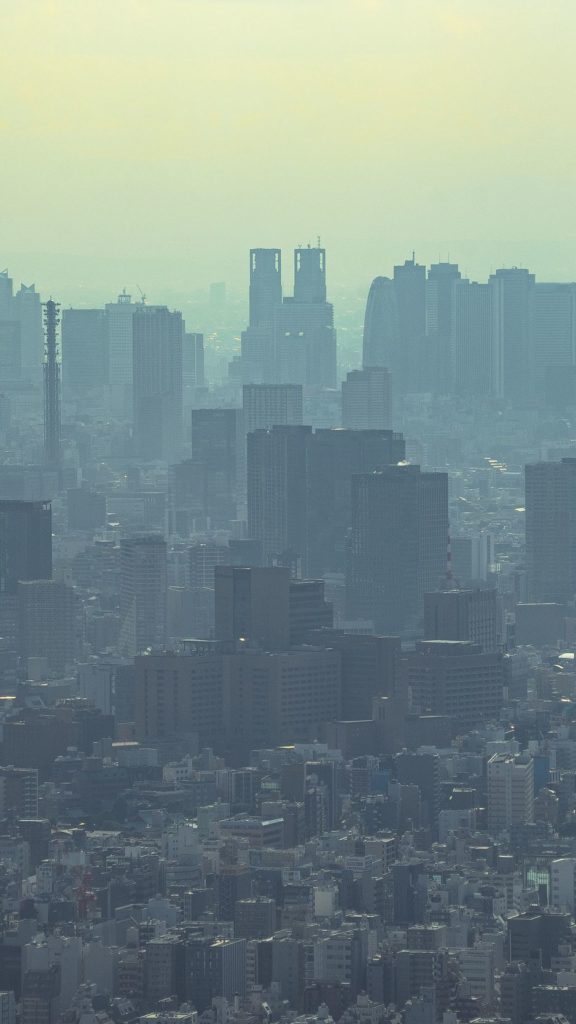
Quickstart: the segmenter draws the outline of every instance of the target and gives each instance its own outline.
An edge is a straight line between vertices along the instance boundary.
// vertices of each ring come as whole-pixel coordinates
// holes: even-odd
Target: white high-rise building
[[[550,905],[557,909],[570,912],[573,916],[576,911],[576,857],[567,857],[553,860],[550,866]]]
[[[491,833],[496,834],[515,824],[525,824],[533,821],[534,785],[533,760],[526,754],[515,755],[504,753],[493,755],[488,762],[488,826]]]

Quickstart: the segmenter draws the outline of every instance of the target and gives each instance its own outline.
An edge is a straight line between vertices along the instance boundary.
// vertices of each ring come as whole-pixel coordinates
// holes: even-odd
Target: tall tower
[[[60,370],[57,358],[58,351],[57,338],[57,329],[60,322],[60,306],[51,299],[44,304],[45,351],[44,374],[44,460],[47,465],[55,468],[59,466],[60,462],[61,414],[60,399]]]
[[[380,276],[373,280],[368,296],[365,314],[363,340],[363,368],[389,368],[394,372],[399,370],[400,341],[398,311],[394,283],[391,279]]]
[[[281,262],[281,249],[250,249],[250,289],[249,293],[250,327],[259,327],[266,323],[271,324],[274,307],[282,303]]]

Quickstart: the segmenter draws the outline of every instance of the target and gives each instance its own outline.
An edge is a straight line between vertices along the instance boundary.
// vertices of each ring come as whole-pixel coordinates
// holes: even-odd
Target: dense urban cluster
[[[295,249],[293,295],[284,295],[280,249],[250,251],[248,311],[218,283],[185,315],[124,292],[101,308],[67,308],[0,273],[0,1024],[576,1024],[576,284],[539,282],[527,269],[498,269],[486,283],[470,282],[452,262],[423,267],[413,258],[373,282],[367,297],[340,291],[336,319],[326,292],[326,251],[319,245]]]

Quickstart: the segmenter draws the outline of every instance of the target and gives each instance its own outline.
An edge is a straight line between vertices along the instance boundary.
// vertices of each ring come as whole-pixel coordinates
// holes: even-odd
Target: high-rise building
[[[0,812],[3,818],[22,819],[38,819],[38,770],[34,768],[15,767],[10,765],[0,767]]]
[[[428,355],[428,364],[425,368],[432,390],[444,394],[450,393],[452,389],[450,348],[451,340],[453,301],[453,284],[462,277],[458,265],[445,262],[430,265],[426,285],[426,351]]]
[[[488,830],[495,835],[515,825],[523,825],[533,821],[534,787],[534,762],[529,755],[494,754],[488,762],[487,771],[488,797]]]
[[[576,592],[576,459],[564,459],[560,462],[543,462],[527,465],[525,469],[526,561],[529,598],[534,601],[565,603],[572,600]]]
[[[274,379],[274,357],[273,322],[275,309],[282,304],[281,253],[279,249],[259,249],[250,250],[249,321],[249,327],[242,333],[241,344],[242,372],[243,380],[248,383],[269,382]]]
[[[422,473],[419,466],[391,465],[379,472],[354,476],[352,480],[352,518],[346,585],[347,614],[351,617],[372,620],[377,632],[394,635],[414,631],[423,613],[423,595],[435,586],[445,573],[448,541],[448,490],[447,475],[442,473]]]
[[[556,909],[569,912],[573,917],[576,911],[576,857],[563,857],[550,861],[550,905]]]
[[[569,283],[537,283],[532,286],[530,294],[529,326],[530,342],[530,360],[532,376],[532,397],[542,400],[551,375],[555,372],[566,372],[575,364],[576,340],[576,285]]]
[[[67,394],[81,394],[108,382],[108,337],[106,315],[103,309],[70,309],[63,310],[61,339],[62,347],[62,359],[63,387]]]
[[[121,541],[120,584],[120,628],[119,651],[123,656],[132,657],[148,647],[159,649],[165,645],[166,638],[167,566],[167,552],[165,540],[159,535],[126,538]]]
[[[472,590],[450,589],[424,594],[424,636],[426,640],[441,640],[470,641],[479,645],[484,652],[497,650],[499,641],[497,595],[494,589],[478,589]]]
[[[108,356],[108,380],[113,404],[123,416],[132,419],[133,355],[133,315],[138,305],[132,302],[131,296],[124,289],[115,302],[106,303],[105,310]]]
[[[310,426],[275,426],[270,430],[258,430],[247,435],[247,503],[249,536],[261,542],[265,564],[307,565],[307,472]]]
[[[242,418],[241,410],[226,408],[210,408],[206,409],[191,409],[191,420],[192,459],[202,476],[204,493],[203,514],[211,519],[213,525],[227,527],[232,519],[236,519],[238,478],[243,439]]]
[[[415,651],[404,655],[402,669],[407,688],[411,694],[413,706],[422,714],[443,715],[470,726],[479,721],[493,720],[498,717],[503,704],[506,679],[506,661],[501,653],[483,653],[479,645],[467,641],[449,640],[430,640],[417,643]]]
[[[405,459],[405,444],[403,436],[388,430],[318,429],[309,438],[307,497],[308,506],[307,525],[307,574],[313,577],[323,576],[327,572],[344,572],[346,567],[347,539],[352,520],[352,483],[354,475],[373,473],[400,462]]]
[[[0,271],[0,320],[8,320],[12,319],[13,311],[13,279],[10,277],[7,269]]]
[[[0,373],[3,380],[8,381],[18,381],[22,374],[21,331],[21,325],[16,319],[0,320]]]
[[[294,296],[285,298],[281,305],[275,307],[273,316],[274,328],[274,356],[273,379],[278,383],[298,383],[310,388],[335,387],[337,380],[337,347],[332,304],[326,302],[326,251],[319,247],[296,248],[294,255]]]
[[[498,321],[496,329],[501,338],[502,357],[502,392],[504,396],[518,402],[525,402],[531,395],[530,313],[533,289],[535,282],[534,276],[527,270],[514,267],[498,270],[489,278],[494,294],[494,309]]]
[[[50,298],[44,306],[43,318],[46,342],[45,346],[44,377],[43,383],[44,397],[44,461],[47,467],[54,470],[58,470],[60,465],[61,451],[61,406],[60,383],[60,364],[57,358],[58,352],[57,332],[60,321],[60,306]]]
[[[269,429],[277,425],[302,425],[302,411],[303,407],[302,392],[302,385],[296,384],[244,384],[243,389],[243,424],[246,435],[258,429]]]
[[[394,287],[398,313],[399,335],[399,352],[398,367],[390,366],[400,392],[427,390],[427,382],[422,375],[423,364],[421,356],[426,332],[426,267],[416,263],[414,258],[394,267]]]
[[[374,279],[369,291],[365,313],[363,340],[363,368],[389,368],[394,375],[399,370],[400,348],[400,333],[396,295],[392,279],[380,276]]]
[[[23,581],[52,579],[52,523],[51,506],[49,502],[7,501],[0,501],[0,595],[16,595],[18,582]]]
[[[170,312],[167,307],[138,305],[133,315],[133,398],[135,447],[141,458],[152,459],[169,459],[181,442],[182,428],[182,368],[183,324],[181,312]]]
[[[392,408],[391,375],[389,370],[383,367],[365,367],[364,369],[349,371],[346,380],[342,382],[342,424],[344,428],[359,430],[389,429],[392,421]]]
[[[184,388],[190,388],[201,387],[205,384],[204,359],[204,335],[201,333],[192,333],[186,332],[184,336],[183,353],[183,384]]]
[[[502,339],[499,320],[496,314],[496,294],[491,284],[480,284],[463,279],[454,281],[453,292],[451,343],[451,375],[454,392],[459,395],[490,396],[501,397],[503,388]]]
[[[23,659],[45,658],[50,671],[63,674],[67,666],[73,663],[79,654],[81,637],[79,600],[73,588],[63,582],[55,580],[36,580],[18,582],[18,634],[20,655]]]
[[[42,309],[40,297],[34,285],[22,285],[14,297],[13,305],[15,316],[20,325],[21,356],[23,372],[33,380],[40,380],[41,376],[44,351],[44,339],[42,323]]]

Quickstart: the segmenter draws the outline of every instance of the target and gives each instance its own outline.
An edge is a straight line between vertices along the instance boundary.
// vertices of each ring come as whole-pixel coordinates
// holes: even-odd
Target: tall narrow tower
[[[60,306],[51,299],[44,304],[45,353],[44,372],[44,458],[46,465],[56,468],[60,463],[61,410],[60,405],[60,369],[57,359],[57,329],[60,322]]]

